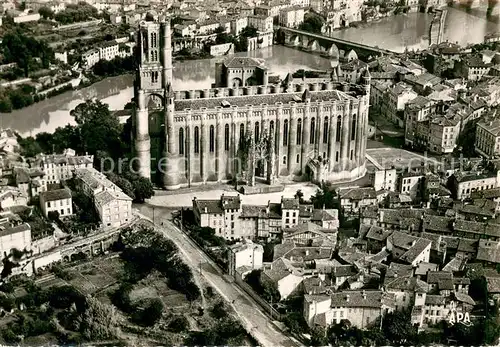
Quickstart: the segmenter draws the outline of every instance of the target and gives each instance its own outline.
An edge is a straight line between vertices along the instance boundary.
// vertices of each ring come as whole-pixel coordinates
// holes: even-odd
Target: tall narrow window
[[[340,152],[336,151],[336,156],[335,159],[337,163],[339,160],[339,153]]]
[[[353,115],[351,130],[351,140],[355,140],[356,132],[356,115]]]
[[[342,120],[342,116],[338,116],[337,121],[336,139],[337,142],[340,142],[341,140],[341,134]]]
[[[302,137],[302,119],[298,119],[297,126],[296,143],[298,145],[302,144],[301,143]]]
[[[324,144],[328,143],[328,133],[329,133],[328,129],[329,124],[328,123],[328,117],[326,117],[324,118],[323,135],[323,142]]]
[[[151,36],[151,43],[152,47],[157,47],[157,35],[156,33],[152,33]]]
[[[226,124],[225,127],[225,134],[224,136],[225,140],[224,144],[225,142],[225,150],[228,151],[229,151],[229,134],[230,136],[229,128],[229,124]]]
[[[214,152],[215,148],[215,134],[214,127],[215,126],[211,125],[209,131],[209,150],[210,152]]]
[[[274,121],[270,121],[270,135],[272,134],[274,137],[274,132],[275,126]]]
[[[184,130],[185,129],[181,128],[179,130],[179,153],[180,155],[184,155]]]
[[[315,142],[315,119],[314,116],[311,120],[310,129],[310,144],[314,144]]]
[[[194,153],[198,154],[200,149],[199,142],[199,128],[197,125],[194,129]]]
[[[296,163],[299,163],[300,161],[300,156],[301,155],[297,154],[296,159]]]
[[[255,138],[255,143],[257,144],[259,140],[260,133],[260,129],[259,122],[256,122],[255,125],[255,130],[254,134]]]
[[[244,143],[245,139],[245,128],[244,124],[242,124],[240,125],[240,129],[239,142],[241,148]]]
[[[283,144],[285,147],[288,143],[288,120],[284,120],[283,135]]]

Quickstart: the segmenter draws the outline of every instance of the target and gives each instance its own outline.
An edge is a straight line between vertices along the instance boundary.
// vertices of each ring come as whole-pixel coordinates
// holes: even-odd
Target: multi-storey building
[[[269,16],[259,15],[250,15],[252,16],[248,16],[248,26],[256,28],[259,32],[268,32],[273,31],[273,17]]]
[[[304,22],[304,9],[302,8],[293,7],[291,8],[285,9],[280,11],[279,18],[279,24],[282,26],[294,28],[298,27],[298,26]]]
[[[13,225],[8,219],[2,219],[0,222],[0,259],[3,259],[9,255],[12,249],[16,249],[20,251],[27,250],[31,249],[31,244],[32,240],[31,235],[31,229],[29,224],[25,223],[17,225]]]
[[[360,85],[344,84],[334,79],[295,82],[288,79],[286,84],[248,85],[243,91],[240,87],[219,88],[185,92],[172,91],[172,56],[170,26],[168,21],[142,21],[138,33],[138,66],[135,84],[135,96],[139,105],[133,117],[133,142],[141,176],[151,179],[151,162],[156,159],[161,170],[155,170],[162,180],[164,188],[171,189],[228,180],[239,174],[240,153],[246,146],[255,147],[243,139],[252,137],[256,147],[268,153],[267,160],[259,160],[250,164],[255,166],[257,174],[267,178],[269,182],[280,176],[292,177],[303,176],[316,181],[326,180],[331,181],[352,180],[363,176],[366,172],[365,163],[370,85],[371,77],[367,68],[360,77]],[[240,70],[246,69],[246,60],[241,58]],[[154,116],[149,116],[149,110],[154,111]]]
[[[40,195],[40,206],[43,213],[46,218],[50,212],[57,212],[60,217],[65,217],[69,216],[73,214],[72,197],[71,191],[67,188],[62,188],[64,189],[60,189],[43,192]]]
[[[273,239],[278,237],[284,229],[289,229],[308,222],[314,223],[323,229],[338,230],[338,210],[314,210],[312,205],[300,205],[298,199],[282,198],[280,203],[270,203],[262,206],[248,205],[243,205],[239,196],[231,196],[223,195],[217,200],[205,200],[193,199],[193,211],[198,225],[202,227],[210,227],[214,229],[216,235],[230,240],[247,239]]]
[[[229,247],[229,267],[228,265],[229,274],[233,276],[237,274],[243,277],[247,273],[253,270],[261,269],[263,266],[263,255],[264,251],[262,245],[254,243],[250,240],[245,239],[243,243],[238,243]]]
[[[464,199],[470,197],[471,193],[477,191],[496,188],[500,187],[500,171],[497,172],[485,173],[468,172],[456,174],[450,177],[450,186],[453,197],[459,200]]]
[[[304,302],[304,317],[310,328],[318,325],[326,328],[331,325],[340,323],[343,320],[349,320],[352,325],[360,329],[367,328],[377,320],[395,309],[395,298],[394,294],[385,292],[380,290],[368,291],[348,291],[336,293],[329,295],[305,295]]]
[[[132,218],[132,199],[128,196],[116,185],[106,178],[106,176],[93,168],[80,168],[75,170],[75,176],[77,179],[77,186],[88,196],[92,199],[96,210],[103,225],[110,227],[116,227],[128,223]]]
[[[476,128],[475,149],[478,153],[485,157],[490,158],[500,155],[500,121],[499,117],[494,119],[485,119],[478,122]]]
[[[82,168],[92,168],[93,164],[93,155],[75,156],[72,151],[68,151],[63,154],[44,155],[39,160],[39,167],[45,174],[45,179],[48,184],[57,184],[73,177],[75,169]]]

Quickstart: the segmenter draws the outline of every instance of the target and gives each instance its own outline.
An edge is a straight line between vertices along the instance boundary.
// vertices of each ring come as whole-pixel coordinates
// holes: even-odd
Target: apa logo
[[[461,312],[457,312],[456,309],[456,304],[453,303],[450,311],[449,322],[452,325],[456,324],[454,323],[459,323],[466,324],[470,323],[470,316],[468,312],[463,313]]]

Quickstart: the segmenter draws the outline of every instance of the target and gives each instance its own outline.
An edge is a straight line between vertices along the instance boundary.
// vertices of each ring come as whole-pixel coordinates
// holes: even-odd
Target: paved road
[[[247,294],[241,290],[234,284],[225,279],[224,275],[206,255],[183,233],[174,225],[169,221],[170,213],[159,208],[155,208],[155,223],[163,222],[165,227],[161,229],[165,235],[174,241],[186,258],[194,268],[201,269],[203,276],[211,286],[215,288],[228,303],[232,305],[244,326],[258,341],[261,346],[270,347],[278,346],[293,347],[301,346],[301,344],[278,330],[269,317],[263,313],[261,307]],[[152,218],[152,209],[146,205],[136,205],[139,212],[148,218]]]

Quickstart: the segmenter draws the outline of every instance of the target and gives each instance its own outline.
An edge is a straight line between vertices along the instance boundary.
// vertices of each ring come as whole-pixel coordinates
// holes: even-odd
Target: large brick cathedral
[[[166,190],[215,182],[225,182],[244,173],[251,179],[261,176],[271,183],[280,177],[317,181],[347,181],[357,179],[365,174],[365,157],[367,138],[370,80],[368,68],[358,75],[358,84],[343,83],[340,68],[334,68],[328,78],[294,79],[290,76],[278,83],[271,82],[264,61],[252,58],[230,58],[216,66],[216,79],[212,88],[202,90],[174,91],[172,87],[172,51],[170,22],[164,19],[140,22],[138,33],[137,53],[138,65],[134,90],[137,107],[133,117],[133,136],[136,159],[141,176],[161,181]]]

